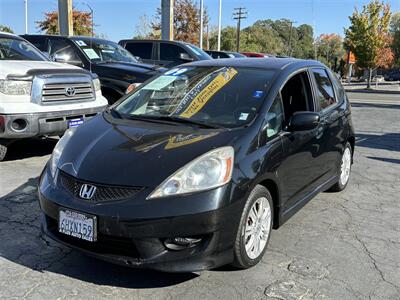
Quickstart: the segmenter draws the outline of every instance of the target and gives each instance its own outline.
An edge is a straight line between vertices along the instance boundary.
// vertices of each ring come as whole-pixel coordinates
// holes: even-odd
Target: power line
[[[233,19],[237,20],[237,27],[236,46],[236,51],[239,52],[240,44],[240,36],[241,20],[247,18],[247,13],[246,8],[242,7],[237,7],[239,8],[234,8]]]

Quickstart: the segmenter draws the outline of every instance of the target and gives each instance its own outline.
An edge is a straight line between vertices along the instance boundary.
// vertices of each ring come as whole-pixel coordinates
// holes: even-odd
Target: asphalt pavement
[[[238,271],[229,267],[199,273],[171,274],[122,267],[93,259],[43,238],[39,229],[39,210],[36,193],[38,177],[46,162],[57,140],[51,139],[19,142],[14,144],[8,157],[0,166],[0,299],[234,299],[400,299],[400,104],[400,99],[387,98],[389,95],[351,94],[353,118],[357,133],[356,151],[351,178],[347,189],[340,193],[322,193],[310,202],[281,228],[273,232],[267,252],[260,264],[250,270]]]

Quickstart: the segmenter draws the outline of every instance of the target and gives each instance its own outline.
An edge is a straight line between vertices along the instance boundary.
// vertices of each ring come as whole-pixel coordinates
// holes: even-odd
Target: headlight
[[[32,82],[30,81],[9,80],[8,80],[0,80],[0,92],[4,94],[11,95],[29,95],[31,92]]]
[[[212,150],[192,161],[176,172],[168,178],[157,188],[149,195],[147,199],[150,199],[174,195],[184,194],[206,190],[221,186],[225,184],[231,180],[234,158],[234,151],[232,147],[227,146]]]
[[[95,91],[99,91],[101,88],[101,86],[99,78],[95,78],[94,80],[93,78],[93,84]]]
[[[52,155],[50,159],[50,171],[53,178],[55,177],[58,166],[59,161],[63,150],[70,139],[73,135],[76,129],[77,128],[71,128],[66,131],[60,140],[59,140],[54,149]]]

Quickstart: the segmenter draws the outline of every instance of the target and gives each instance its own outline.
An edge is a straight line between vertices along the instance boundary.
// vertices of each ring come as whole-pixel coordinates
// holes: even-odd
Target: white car
[[[96,75],[78,67],[49,61],[43,54],[30,43],[18,36],[6,33],[0,32],[0,161],[4,159],[9,145],[16,139],[55,135],[62,135],[68,128],[77,126],[88,119],[93,117],[104,110],[108,101],[101,95],[100,82]]]

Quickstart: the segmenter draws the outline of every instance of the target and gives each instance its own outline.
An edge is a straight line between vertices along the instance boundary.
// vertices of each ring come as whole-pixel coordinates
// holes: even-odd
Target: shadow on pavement
[[[372,134],[356,133],[356,146],[378,149],[393,151],[400,151],[400,133],[392,133],[376,134]]]
[[[398,105],[394,104],[387,104],[381,103],[383,104],[375,103],[351,103],[351,107],[360,108],[373,108],[390,109],[400,109],[400,100]]]
[[[380,161],[396,164],[400,164],[400,159],[386,158],[378,157],[374,157],[368,156],[369,159],[379,160]]]
[[[0,198],[0,256],[9,261],[37,271],[58,273],[69,277],[99,285],[107,285],[128,288],[154,288],[175,285],[193,279],[199,275],[193,273],[170,274],[147,270],[141,270],[115,265],[82,255],[78,251],[73,251],[52,241],[45,240],[40,231],[40,211],[36,193],[38,177],[30,179],[10,193]]]
[[[38,156],[43,156],[51,154],[58,140],[57,138],[48,138],[44,139],[24,139],[18,140],[10,144],[4,161],[11,161],[23,159]]]

